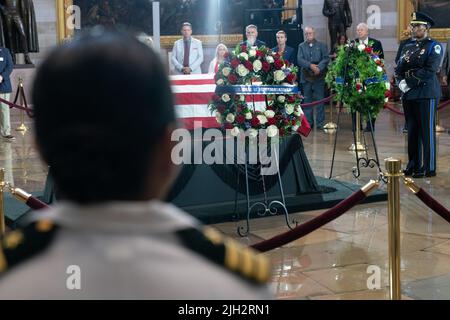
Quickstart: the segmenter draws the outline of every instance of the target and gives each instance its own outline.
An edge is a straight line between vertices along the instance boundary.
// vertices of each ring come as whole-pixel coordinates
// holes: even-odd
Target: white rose
[[[267,133],[268,137],[272,138],[278,135],[279,133],[279,129],[274,125],[272,125],[267,128]]]
[[[365,50],[366,49],[366,45],[364,44],[359,44],[361,45],[357,45],[359,46],[357,47],[360,52],[361,50],[361,52]]]
[[[237,69],[236,69],[239,76],[244,77],[248,75],[249,71],[244,65],[240,64],[241,65],[238,65]]]
[[[285,75],[284,71],[280,70],[278,70],[274,72],[274,77],[275,81],[280,82],[284,80],[286,76]]]
[[[245,102],[246,100],[246,99],[245,95],[240,95],[240,102]]]
[[[262,62],[259,60],[255,60],[253,63],[253,69],[255,72],[259,72],[262,68]]]
[[[227,115],[226,120],[227,122],[232,123],[235,121],[235,116],[231,113]]]
[[[240,134],[240,129],[238,127],[234,127],[231,131],[231,135],[235,137],[239,136]]]
[[[232,68],[226,67],[222,69],[222,72],[225,77],[228,77],[230,75],[231,69]]]
[[[386,83],[386,90],[390,91],[391,90],[391,86],[390,82],[386,82],[385,85]]]
[[[383,72],[383,68],[379,66],[377,68],[378,73],[379,72]]]
[[[272,110],[266,110],[264,113],[264,114],[268,120],[269,119],[274,118],[275,114],[276,113]]]
[[[290,115],[294,112],[294,106],[292,105],[287,105],[285,109],[287,114]]]
[[[239,57],[244,59],[247,60],[248,60],[249,57],[247,53],[243,52],[239,54]]]
[[[279,103],[284,103],[286,101],[286,97],[284,96],[279,96],[277,99]]]
[[[223,79],[219,79],[216,83],[218,84],[216,85],[223,85],[224,83]]]
[[[252,128],[248,130],[248,136],[251,138],[256,138],[258,135],[258,131],[255,129]]]
[[[296,125],[292,127],[292,131],[295,132],[297,132],[300,127],[301,126]]]
[[[216,112],[216,119],[217,123],[221,124],[222,122],[222,117],[220,113],[218,112]]]
[[[231,99],[229,95],[227,94],[223,94],[222,97],[222,101],[226,103],[230,101]]]
[[[250,51],[249,49],[249,56],[251,57],[255,57],[257,52],[256,51],[255,49],[251,49]]]
[[[389,98],[385,98],[385,102],[388,103],[389,102]]]
[[[251,120],[253,117],[252,113],[250,112],[246,113],[245,116],[246,120]]]
[[[299,117],[303,115],[304,114],[302,109],[301,107],[297,107],[294,114],[295,114],[295,116]]]
[[[272,64],[273,62],[274,64],[274,58],[271,56],[267,56],[266,59],[267,62]]]
[[[267,116],[262,115],[258,115],[257,117],[260,122],[261,125],[263,125],[267,123],[268,121],[266,117]]]

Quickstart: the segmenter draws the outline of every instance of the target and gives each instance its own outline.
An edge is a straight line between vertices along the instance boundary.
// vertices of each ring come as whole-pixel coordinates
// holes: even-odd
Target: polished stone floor
[[[273,276],[271,288],[278,299],[385,299],[389,297],[388,282],[387,203],[375,203],[354,208],[338,219],[302,239],[266,254],[273,262]],[[450,299],[450,224],[428,209],[413,195],[401,187],[401,247],[402,291],[405,299]],[[10,143],[0,141],[0,166],[5,167],[7,180],[30,192],[43,189],[47,172],[46,167],[38,158],[31,130],[23,134],[15,131],[16,141]],[[395,157],[406,162],[406,135],[402,133],[403,118],[385,110],[380,116],[376,125],[376,136],[380,159]],[[378,174],[375,169],[364,169],[359,180],[353,177],[352,170],[355,165],[355,157],[348,149],[352,142],[349,115],[343,114],[341,118],[342,124],[338,139],[334,178],[363,185]],[[449,209],[450,207],[450,136],[447,132],[438,135],[438,177],[416,181]],[[334,136],[320,131],[314,131],[309,138],[303,140],[313,170],[317,176],[329,177]],[[251,221],[251,234],[246,238],[239,238],[236,234],[237,223],[227,223],[215,225],[217,229],[247,244],[253,244],[288,230],[282,217],[271,217]],[[370,274],[366,272],[370,266],[377,266],[381,272],[381,289],[369,290],[367,284]],[[307,212],[295,215],[300,222],[305,222],[322,212]],[[441,113],[441,123],[450,129],[450,107]],[[12,124],[15,129],[20,123],[20,115],[13,110]],[[32,126],[27,118],[26,125]]]

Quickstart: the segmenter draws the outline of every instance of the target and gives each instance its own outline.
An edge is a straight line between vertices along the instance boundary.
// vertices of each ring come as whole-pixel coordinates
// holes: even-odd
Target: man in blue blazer
[[[283,59],[288,61],[292,64],[296,65],[296,53],[293,48],[286,45],[287,40],[287,36],[285,31],[281,30],[276,33],[277,44],[278,45],[271,50],[281,55]]]
[[[14,66],[12,58],[9,49],[0,46],[0,97],[5,100],[9,100],[12,89],[10,78]],[[0,135],[7,141],[11,141],[15,138],[11,135],[10,114],[10,110],[9,106],[3,103],[0,103]]]
[[[171,62],[175,69],[175,74],[183,74],[187,75],[192,74],[202,74],[201,65],[204,59],[203,54],[202,42],[199,40],[192,37],[192,25],[188,22],[184,22],[181,31],[183,38],[175,42],[172,53]]]
[[[240,45],[245,45],[250,48],[251,47],[257,47],[266,46],[266,43],[257,39],[258,35],[258,29],[256,25],[251,24],[246,27],[246,38],[247,40],[240,43]]]

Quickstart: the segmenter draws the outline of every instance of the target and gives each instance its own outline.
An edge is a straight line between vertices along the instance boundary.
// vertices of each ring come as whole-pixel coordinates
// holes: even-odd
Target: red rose
[[[385,97],[388,98],[392,97],[391,96],[391,92],[390,91],[386,91],[385,93]]]
[[[229,80],[230,84],[236,84],[238,80],[238,77],[234,74],[230,74],[228,77],[228,82]]]
[[[272,106],[268,106],[267,105],[266,110],[273,110],[273,107]]]
[[[244,52],[248,51],[247,50],[247,46],[246,45],[242,45],[241,47],[241,51]]]
[[[283,66],[284,64],[282,60],[275,60],[274,65],[276,69],[280,70]]]
[[[256,52],[256,56],[262,58],[264,57],[264,53],[262,51],[258,50]]]
[[[256,127],[260,125],[260,122],[258,118],[257,117],[253,117],[255,118],[252,118],[251,122],[251,126],[254,127]]]
[[[277,121],[275,118],[272,118],[268,119],[268,123],[269,127],[271,125],[276,125]]]
[[[230,130],[234,128],[232,124],[230,123],[226,123],[224,126],[225,129]]]
[[[237,59],[234,59],[231,61],[231,65],[233,69],[236,69],[240,63],[241,62]]]
[[[281,56],[277,53],[273,55],[274,59],[276,60],[280,59]]]
[[[250,71],[253,71],[253,65],[250,61],[246,61],[245,63],[245,67]]]
[[[225,112],[226,108],[224,105],[220,105],[217,107],[217,111],[222,114]]]
[[[285,129],[284,128],[280,128],[279,130],[279,134],[280,136],[284,136],[285,134]]]
[[[369,54],[372,54],[373,53],[373,49],[370,47],[366,47],[365,52]]]
[[[238,115],[236,118],[236,122],[240,124],[243,124],[245,121],[245,117],[242,115]]]
[[[294,103],[296,100],[296,96],[294,95],[289,95],[288,98],[288,102],[290,103]]]
[[[294,83],[296,79],[296,75],[292,73],[290,74],[286,77],[286,80],[290,83]]]
[[[265,72],[269,72],[271,67],[270,68],[270,64],[266,61],[265,60],[262,64],[262,70]]]
[[[382,61],[381,60],[377,60],[376,63],[376,64],[380,66],[382,63]]]
[[[221,99],[221,97],[216,94],[214,94],[212,98],[214,100],[212,101],[219,102]]]
[[[362,85],[358,83],[357,85],[356,83],[356,90],[358,90],[358,91],[362,89]]]

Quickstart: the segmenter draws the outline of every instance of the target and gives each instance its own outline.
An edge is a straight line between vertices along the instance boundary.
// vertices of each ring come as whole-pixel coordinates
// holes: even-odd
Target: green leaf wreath
[[[383,61],[373,49],[371,42],[368,46],[361,44],[348,44],[340,48],[336,59],[330,66],[326,77],[326,81],[330,89],[336,93],[335,101],[343,101],[345,107],[351,112],[360,112],[364,118],[368,118],[369,113],[371,117],[376,118],[390,97],[390,84],[386,75]]]

